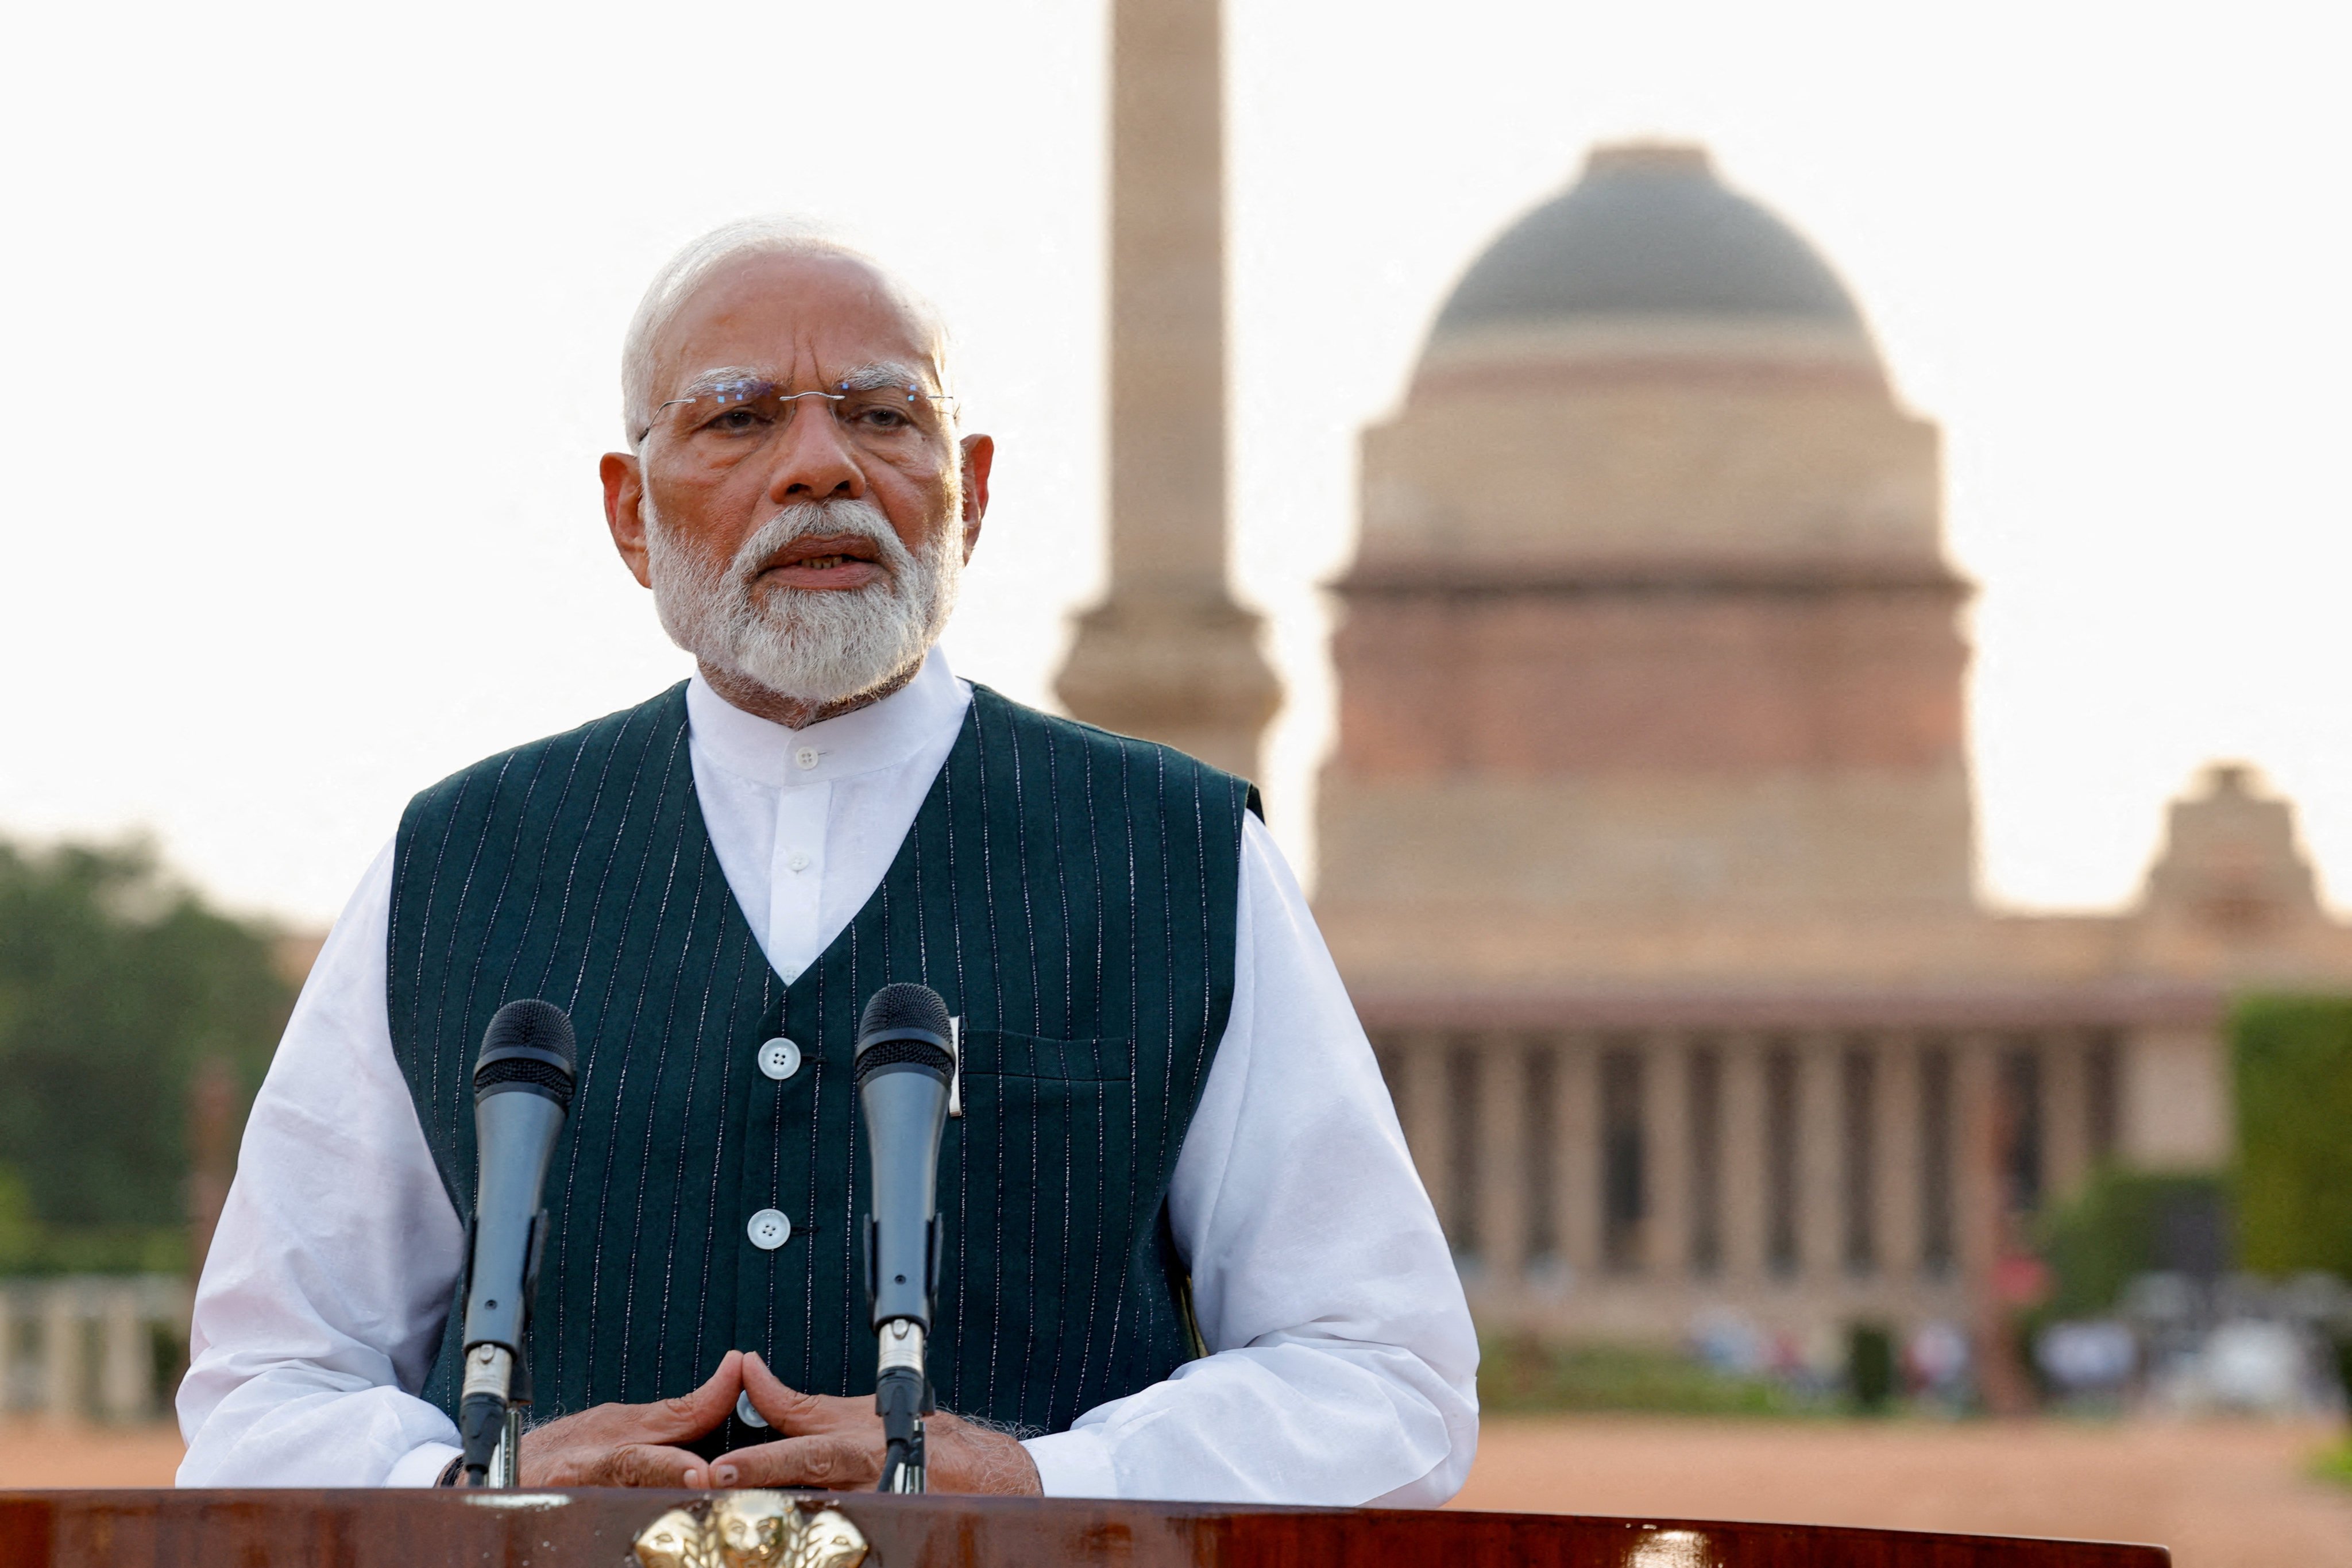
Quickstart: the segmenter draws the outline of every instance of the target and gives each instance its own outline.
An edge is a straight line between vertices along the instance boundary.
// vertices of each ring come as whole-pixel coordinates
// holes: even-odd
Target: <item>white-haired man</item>
[[[962,1019],[961,1108],[940,1157],[946,1247],[932,1345],[932,1489],[1334,1503],[1437,1504],[1460,1487],[1475,1441],[1475,1342],[1458,1282],[1359,1025],[1248,786],[1177,752],[1044,715],[954,679],[936,647],[988,505],[992,440],[957,431],[937,318],[869,259],[785,227],[751,224],[698,241],[648,291],[624,354],[628,450],[602,459],[610,534],[697,675],[644,705],[485,761],[416,795],[320,954],[251,1117],[238,1173],[200,1285],[180,1414],[189,1447],[182,1484],[426,1484],[454,1474],[458,1280],[474,1175],[468,1068],[493,1011],[531,995],[567,1008],[579,1038],[577,1093],[547,1184],[551,1220],[533,1337],[537,1401],[520,1469],[531,1485],[871,1485],[883,1458],[857,1253],[864,1190],[847,1073],[860,1004],[884,983],[923,981]]]

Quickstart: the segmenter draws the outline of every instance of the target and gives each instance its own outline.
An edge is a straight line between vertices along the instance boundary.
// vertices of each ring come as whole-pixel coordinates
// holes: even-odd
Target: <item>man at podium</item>
[[[1463,1482],[1475,1441],[1475,1343],[1457,1277],[1349,1001],[1248,786],[1178,752],[1042,714],[955,677],[937,647],[987,507],[992,441],[961,431],[937,317],[872,260],[787,225],[751,223],[693,244],[651,286],[624,346],[625,449],[601,460],[610,536],[696,674],[641,705],[486,760],[415,795],[320,952],[251,1115],[238,1173],[199,1286],[181,1414],[184,1485],[429,1485],[456,1474],[459,1281],[473,1183],[471,1068],[488,1018],[505,1002],[539,996],[568,1012],[578,1039],[576,1093],[545,1186],[551,1221],[531,1340],[536,1397],[519,1468],[528,1485],[871,1486],[883,1458],[851,1174],[862,1153],[848,1071],[861,1004],[886,983],[928,984],[961,1021],[962,1106],[940,1158],[945,1245],[930,1349],[932,1489],[1336,1504],[1436,1505]],[[526,368],[457,396],[455,415],[531,430],[540,389]]]

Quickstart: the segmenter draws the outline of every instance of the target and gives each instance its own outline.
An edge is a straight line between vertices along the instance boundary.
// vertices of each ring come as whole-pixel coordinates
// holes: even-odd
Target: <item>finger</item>
[[[793,1436],[835,1430],[856,1419],[856,1410],[835,1411],[832,1405],[864,1406],[864,1415],[871,1415],[870,1402],[842,1400],[799,1392],[777,1378],[755,1352],[742,1357],[742,1387],[755,1408],[776,1431]]]
[[[716,1428],[731,1410],[741,1387],[742,1355],[740,1352],[728,1351],[710,1379],[692,1392],[638,1407],[644,1414],[641,1435],[657,1443],[698,1437]]]
[[[838,1489],[869,1486],[880,1477],[882,1456],[877,1434],[873,1447],[845,1434],[802,1436],[731,1451],[712,1462],[712,1484],[720,1487],[799,1487]]]
[[[600,1478],[594,1484],[628,1487],[656,1487],[698,1489],[707,1485],[705,1460],[688,1450],[656,1444],[625,1444],[609,1450],[597,1470]]]

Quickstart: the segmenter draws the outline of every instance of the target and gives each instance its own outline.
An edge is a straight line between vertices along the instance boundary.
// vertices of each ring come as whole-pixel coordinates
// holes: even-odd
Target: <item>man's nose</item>
[[[778,505],[798,501],[863,498],[866,490],[863,472],[835,415],[835,405],[824,397],[812,396],[800,399],[784,423],[780,443],[774,453],[768,495]]]

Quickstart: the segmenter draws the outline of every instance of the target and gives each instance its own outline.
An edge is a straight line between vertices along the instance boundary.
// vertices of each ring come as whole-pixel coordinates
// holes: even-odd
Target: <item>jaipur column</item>
[[[1109,586],[1105,600],[1085,614],[1056,689],[1075,716],[1116,731],[1166,742],[1245,777],[1257,773],[1260,735],[1280,701],[1279,688],[1259,648],[1260,617],[1235,604],[1227,587],[1225,334],[1220,0],[1114,0],[1112,10],[1109,384]]]

